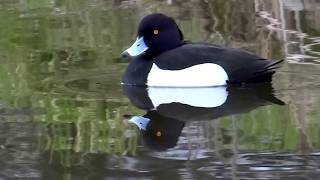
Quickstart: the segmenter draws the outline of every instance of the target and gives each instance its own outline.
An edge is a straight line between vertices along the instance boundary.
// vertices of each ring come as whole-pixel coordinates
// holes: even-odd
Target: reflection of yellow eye
[[[161,132],[162,131],[157,131],[156,136],[159,137],[162,135]]]
[[[155,35],[158,35],[159,33],[159,29],[158,31],[157,29],[153,31],[154,36]]]

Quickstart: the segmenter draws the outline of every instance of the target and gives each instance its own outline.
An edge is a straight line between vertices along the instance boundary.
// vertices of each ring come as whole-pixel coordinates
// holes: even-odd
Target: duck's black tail
[[[255,72],[257,74],[262,74],[270,72],[273,72],[274,74],[275,70],[275,69],[279,68],[281,63],[285,60],[282,60],[284,59],[280,60],[273,62],[273,61],[270,63],[269,63],[263,67],[264,68]]]
[[[284,61],[283,59],[281,60],[275,61],[265,60],[267,63],[263,66],[254,72],[252,78],[250,78],[248,82],[251,83],[267,82],[271,82],[272,80],[272,76],[280,66],[280,64]]]

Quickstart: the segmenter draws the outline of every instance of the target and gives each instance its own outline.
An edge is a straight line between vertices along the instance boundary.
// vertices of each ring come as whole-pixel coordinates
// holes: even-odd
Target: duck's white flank
[[[228,93],[225,86],[220,86],[216,87],[212,87],[194,88],[174,88],[166,87],[168,88],[160,87],[148,87],[148,95],[152,102],[155,109],[162,104],[169,104],[174,102],[178,103],[185,104],[196,107],[203,107],[208,108],[217,107],[223,105],[227,99]]]
[[[225,70],[220,66],[216,64],[210,63],[205,63],[203,64],[195,65],[185,69],[179,70],[165,70],[161,69],[154,63],[148,75],[147,82],[147,86],[173,87],[200,87],[217,86],[221,86],[226,85],[226,81],[228,80],[228,76]]]

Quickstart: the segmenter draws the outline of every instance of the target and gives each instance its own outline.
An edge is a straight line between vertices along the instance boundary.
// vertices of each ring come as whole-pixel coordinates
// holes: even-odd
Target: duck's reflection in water
[[[131,103],[137,107],[146,111],[146,114],[142,116],[131,115],[129,121],[133,123],[139,127],[143,139],[145,143],[149,148],[162,151],[171,148],[175,147],[183,128],[188,121],[204,121],[213,120],[218,118],[235,114],[247,113],[248,112],[259,107],[273,104],[284,105],[285,103],[274,96],[274,91],[270,83],[266,83],[262,84],[258,84],[241,86],[225,86],[217,87],[195,88],[165,88],[149,87],[123,86],[124,94],[130,99]]]

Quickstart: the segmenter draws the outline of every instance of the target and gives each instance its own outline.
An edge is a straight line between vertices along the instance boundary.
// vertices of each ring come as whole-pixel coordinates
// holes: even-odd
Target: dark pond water
[[[292,0],[280,1],[249,0],[237,1],[229,0],[195,1],[173,0],[161,1],[79,0],[1,0],[0,6],[0,179],[178,179],[318,179],[320,171],[320,2],[315,0]],[[140,18],[151,12],[163,12],[175,18],[188,40],[209,42],[246,49],[266,58],[275,59],[286,59],[283,66],[274,77],[273,92],[270,85],[256,88],[247,87],[232,89],[228,89],[228,97],[215,108],[194,108],[176,103],[167,106],[159,101],[157,111],[146,111],[139,108],[148,108],[147,104],[141,104],[139,98],[145,98],[146,89],[123,89],[120,84],[121,76],[128,62],[120,58],[118,54],[135,40],[135,30]],[[152,118],[149,131],[140,130],[135,124],[128,122],[133,119],[145,123]],[[210,89],[206,92],[226,93],[226,89],[214,90]],[[178,91],[166,93],[178,94],[203,93]],[[280,105],[279,98],[287,104]],[[204,98],[209,96],[198,96]]]

